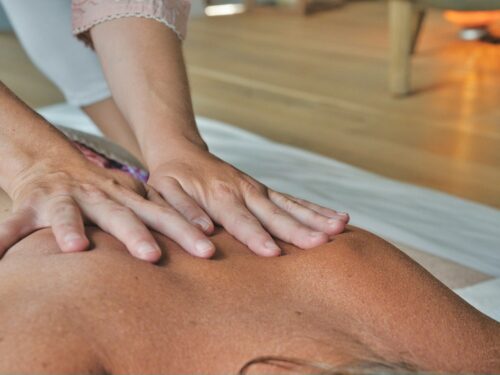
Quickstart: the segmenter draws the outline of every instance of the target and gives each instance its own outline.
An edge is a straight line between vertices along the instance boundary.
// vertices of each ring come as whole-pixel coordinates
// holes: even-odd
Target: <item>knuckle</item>
[[[28,196],[24,197],[20,203],[20,204],[19,208],[23,207],[24,208],[33,207],[37,207],[42,201],[43,203],[43,197],[46,196],[41,190],[42,189],[38,189],[35,191],[31,192]]]
[[[73,186],[71,184],[65,183],[59,185],[52,190],[52,195],[56,197],[65,197],[71,194],[73,190]],[[49,189],[45,189],[46,192]]]
[[[270,209],[269,222],[270,225],[275,228],[279,228],[282,235],[286,236],[285,240],[289,240],[293,237],[297,235],[301,235],[302,231],[305,227],[288,214],[288,213],[279,207],[276,206]]]
[[[295,202],[292,200],[284,198],[282,202],[283,208],[286,211],[294,211],[299,208],[299,205]]]
[[[73,177],[69,172],[65,171],[59,171],[52,172],[46,175],[47,178],[51,180],[62,181],[72,181],[73,179]]]
[[[121,185],[117,178],[116,179],[113,175],[112,177],[105,178],[103,182],[104,186],[105,186],[112,189],[116,189],[120,187],[121,187]]]
[[[220,199],[224,200],[228,198],[228,197],[235,196],[235,191],[234,186],[233,186],[225,181],[217,180],[212,182],[212,194],[215,199]]]
[[[85,183],[80,186],[81,189],[87,200],[88,200],[92,202],[97,202],[102,200],[106,198],[107,197],[105,193],[100,189],[94,185]]]
[[[270,225],[276,228],[277,227],[281,226],[283,224],[283,220],[287,218],[288,216],[279,207],[275,206],[269,209],[268,216],[267,220]]]
[[[273,191],[270,191],[269,194],[270,198],[274,201],[278,203],[283,203],[290,199],[290,197],[289,197],[285,194]]]
[[[264,195],[267,196],[268,194],[268,188],[258,182],[248,177],[246,177],[241,180],[241,188],[244,194],[250,196],[260,196]]]
[[[272,205],[270,209],[270,214],[271,212],[272,217],[279,218],[281,218],[285,216],[285,215],[283,211],[280,207]]]
[[[58,201],[55,201],[52,210],[53,215],[58,216],[66,216],[69,214],[73,214],[75,210],[73,205],[66,201],[62,201],[60,198]]]
[[[118,171],[113,173],[117,176],[112,176],[104,181],[103,189],[111,194],[118,194],[135,193],[134,196],[141,198],[147,196],[147,190],[142,182],[125,173]]]

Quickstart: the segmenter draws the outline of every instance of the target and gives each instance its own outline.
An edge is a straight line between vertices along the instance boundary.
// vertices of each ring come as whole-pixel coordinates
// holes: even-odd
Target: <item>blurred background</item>
[[[417,9],[406,0],[343,0],[209,1],[193,0],[193,13],[184,47],[196,113],[243,128],[281,142],[307,149],[397,180],[432,188],[500,209],[500,76],[499,11],[451,12],[427,0]],[[62,95],[32,66],[9,27],[4,15],[0,12],[0,79],[32,106],[39,107],[63,101]],[[467,4],[468,0],[442,0],[446,3]]]

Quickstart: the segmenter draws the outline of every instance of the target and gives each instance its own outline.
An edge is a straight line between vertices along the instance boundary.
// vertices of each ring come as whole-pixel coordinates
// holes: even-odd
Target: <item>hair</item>
[[[324,363],[295,358],[278,356],[261,356],[253,359],[244,364],[239,370],[238,375],[242,375],[246,374],[250,367],[259,364],[264,364],[279,367],[286,370],[297,372],[297,369],[305,370],[309,370],[308,373],[320,375],[349,375],[372,374],[391,374],[414,373],[418,370],[412,365],[407,363],[393,363],[369,360],[340,366],[334,366]]]

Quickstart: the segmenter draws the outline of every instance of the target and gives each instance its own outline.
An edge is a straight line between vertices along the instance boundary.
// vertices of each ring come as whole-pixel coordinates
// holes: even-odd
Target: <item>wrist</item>
[[[12,93],[0,81],[0,187],[11,196],[12,186],[19,176],[32,169],[33,165],[38,164],[45,160],[52,160],[65,163],[71,162],[71,158],[78,157],[79,153],[60,131],[50,124],[42,117],[32,110]]]
[[[75,176],[81,174],[77,171],[83,171],[88,170],[88,166],[87,161],[80,152],[70,145],[60,145],[62,147],[56,151],[52,152],[47,155],[38,155],[34,154],[24,155],[22,164],[18,164],[18,168],[12,170],[8,180],[3,187],[6,193],[13,199],[27,186],[37,184],[37,180],[52,173],[69,173]]]
[[[188,155],[208,153],[209,152],[208,147],[201,137],[197,138],[191,138],[183,136],[176,136],[170,138],[162,144],[158,143],[159,147],[157,148],[148,148],[144,153],[147,166],[150,172],[152,172],[164,163],[167,163],[172,161],[189,157]]]
[[[5,158],[2,154],[0,166],[0,187],[12,198],[13,192],[21,182],[28,179],[30,172],[38,170],[44,170],[46,165],[65,163],[63,164],[70,164],[77,160],[81,160],[81,154],[74,148],[70,142],[65,139],[57,139],[57,137],[49,137],[47,140],[42,137],[33,142],[29,142],[22,144],[15,142],[11,142],[1,151],[5,151]]]

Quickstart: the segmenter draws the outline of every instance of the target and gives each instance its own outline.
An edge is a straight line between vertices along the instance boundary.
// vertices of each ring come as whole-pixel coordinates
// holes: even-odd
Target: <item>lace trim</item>
[[[89,47],[93,48],[93,44],[89,32],[91,28],[101,23],[117,19],[129,17],[138,17],[148,19],[152,19],[157,21],[163,24],[172,30],[182,42],[185,37],[177,28],[177,26],[171,23],[165,19],[160,17],[136,12],[127,13],[112,15],[105,16],[94,21],[88,24],[74,29],[73,34],[79,39],[85,43]]]
[[[121,18],[130,17],[139,17],[143,18],[152,19],[162,23],[174,31],[181,41],[186,37],[177,29],[177,26],[171,23],[165,19],[161,17],[150,15],[145,14],[138,12],[131,12],[125,13],[112,15],[108,15],[100,18],[90,23],[80,27],[74,29],[73,34],[78,36],[79,34],[87,32],[91,28],[101,23]]]

